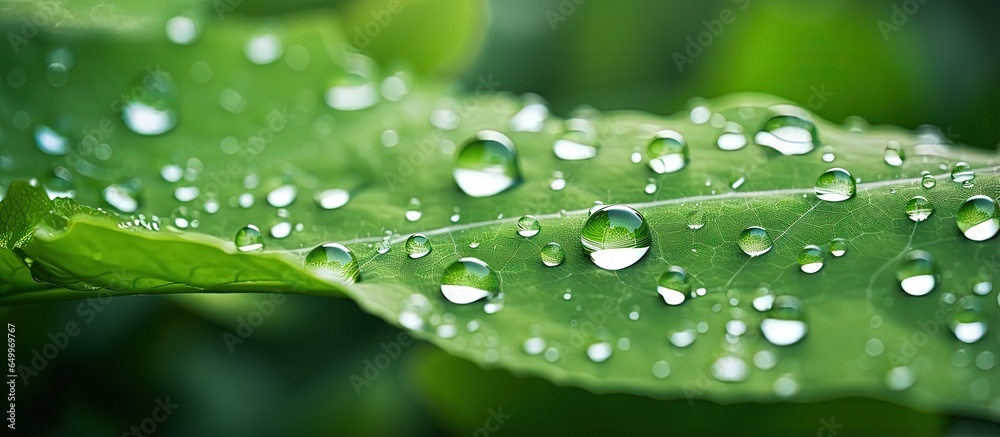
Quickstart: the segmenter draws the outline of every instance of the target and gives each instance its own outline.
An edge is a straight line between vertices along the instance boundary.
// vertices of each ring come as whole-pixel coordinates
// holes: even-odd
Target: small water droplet
[[[545,121],[549,115],[549,111],[542,98],[533,94],[527,94],[523,97],[524,105],[510,120],[510,127],[516,132],[539,132],[543,129]]]
[[[697,334],[694,328],[687,328],[673,331],[668,333],[668,339],[673,346],[682,348],[690,346],[697,339]]]
[[[804,310],[801,301],[794,296],[786,295],[776,296],[770,309],[766,311],[765,318],[760,324],[761,331],[766,339],[771,343],[778,346],[787,346],[798,342],[808,333],[808,327],[804,319]]]
[[[422,234],[416,234],[409,236],[405,243],[405,249],[409,257],[413,259],[422,258],[431,252],[432,246],[427,237]]]
[[[768,287],[758,287],[755,291],[752,301],[752,305],[757,311],[762,312],[768,311],[772,308],[775,298],[775,296]]]
[[[834,151],[833,147],[828,145],[822,148],[822,153],[821,157],[823,162],[829,163],[834,161],[836,157]]]
[[[771,250],[773,244],[771,238],[765,229],[754,226],[746,229],[739,235],[737,243],[744,253],[752,257],[760,256]]]
[[[657,190],[657,184],[655,179],[649,177],[647,185],[645,186],[644,190],[646,194],[654,194]]]
[[[845,239],[839,238],[833,238],[830,243],[830,251],[833,256],[837,257],[841,257],[846,253],[847,247],[847,243]]]
[[[70,137],[71,133],[71,126],[68,118],[60,117],[54,120],[48,125],[37,125],[34,131],[34,136],[35,142],[39,149],[43,152],[50,155],[64,155],[68,152],[71,141]]]
[[[922,171],[921,184],[925,189],[933,188],[936,184],[936,178],[927,171]]]
[[[534,216],[526,215],[517,220],[517,234],[523,237],[532,237],[540,232],[541,227],[537,219]]]
[[[267,202],[272,206],[278,208],[283,208],[288,206],[293,203],[297,196],[297,187],[294,185],[282,185],[269,192],[266,197]]]
[[[686,270],[677,266],[672,266],[665,272],[660,277],[657,283],[657,291],[668,305],[679,305],[684,302],[691,289],[689,282],[688,274]]]
[[[635,152],[630,155],[630,158],[631,162],[638,164],[642,161],[642,154],[638,152]]]
[[[255,64],[262,65],[273,63],[282,55],[283,49],[281,41],[277,35],[271,34],[263,34],[255,36],[248,40],[244,48],[244,53],[248,60]]]
[[[928,252],[920,250],[915,250],[905,254],[903,262],[897,271],[896,277],[900,284],[902,289],[908,294],[914,296],[922,296],[927,294],[934,289],[938,281],[938,276],[936,264],[932,255]]]
[[[656,361],[652,366],[651,371],[654,377],[658,379],[663,379],[667,377],[671,373],[671,368],[667,362],[662,360],[660,361]]]
[[[368,108],[374,106],[378,101],[380,96],[378,86],[374,78],[376,67],[374,60],[356,53],[348,55],[348,65],[345,71],[335,75],[329,80],[324,96],[324,100],[329,107],[343,111],[354,111]]]
[[[818,199],[831,202],[838,202],[847,200],[853,197],[856,191],[856,182],[849,172],[840,168],[832,168],[821,175],[817,180],[815,186],[815,191]]]
[[[704,213],[700,210],[692,210],[686,217],[687,226],[689,229],[696,230],[701,229],[705,224],[705,218]]]
[[[983,338],[987,330],[987,321],[986,317],[980,309],[976,302],[969,295],[958,303],[956,308],[953,312],[949,325],[957,339],[964,343],[971,344],[976,342]]]
[[[234,242],[238,250],[242,252],[253,252],[262,250],[264,246],[264,241],[260,230],[255,225],[250,224],[238,230],[234,238]]]
[[[589,216],[581,231],[581,240],[584,250],[598,267],[608,270],[619,270],[635,264],[648,252],[651,244],[651,235],[646,221],[639,212],[627,206],[621,205],[608,205],[598,210]]]
[[[540,337],[533,337],[526,340],[523,344],[523,348],[524,352],[528,354],[533,356],[542,354],[546,347],[546,341]]]
[[[168,39],[172,42],[179,45],[190,45],[197,39],[199,30],[197,22],[193,18],[185,16],[176,16],[171,18],[167,21],[165,30]]]
[[[554,242],[549,242],[540,251],[540,257],[542,262],[545,266],[552,267],[560,265],[565,260],[565,252],[559,244]]]
[[[797,258],[801,270],[806,273],[811,274],[820,270],[824,265],[824,258],[822,249],[815,245],[806,245],[800,252]]]
[[[905,154],[903,149],[899,142],[894,140],[889,140],[883,154],[884,163],[894,167],[899,167],[903,165],[905,158]]]
[[[755,142],[760,145],[772,148],[783,155],[800,155],[812,151],[819,143],[817,128],[813,123],[807,119],[808,114],[799,108],[784,106],[780,108],[787,108],[787,112],[796,114],[794,115],[778,115],[768,120],[754,137]]]
[[[612,347],[610,343],[606,342],[601,342],[592,344],[588,347],[586,352],[589,359],[596,363],[602,363],[611,357],[612,353]]]
[[[713,363],[710,370],[713,377],[724,382],[742,382],[749,378],[749,370],[745,361],[739,357],[728,355],[720,358]]]
[[[304,264],[305,268],[319,278],[352,284],[358,280],[360,272],[359,265],[352,251],[338,243],[326,243],[311,250],[306,256]]]
[[[965,162],[958,162],[953,168],[951,172],[951,178],[953,182],[962,183],[964,187],[967,185],[971,188],[971,182],[975,177],[975,172],[969,164]]]
[[[739,150],[746,146],[747,142],[747,138],[743,131],[742,125],[732,122],[728,122],[723,129],[723,133],[718,138],[716,144],[719,149],[728,151]]]
[[[408,203],[407,210],[405,213],[405,217],[407,221],[414,222],[418,221],[422,216],[422,206],[420,201],[416,198],[411,198]]]
[[[141,89],[145,91],[141,93],[133,92],[126,95],[121,111],[123,120],[129,129],[141,135],[158,135],[168,132],[178,124],[180,103],[178,85],[169,74],[161,70],[152,70],[133,81],[134,86],[129,89],[136,90]]]
[[[441,290],[446,299],[455,304],[467,304],[500,294],[500,285],[499,276],[484,262],[476,258],[469,257],[458,260],[445,269],[441,279]]]
[[[282,239],[287,237],[291,234],[292,228],[292,224],[286,221],[282,221],[272,226],[270,230],[270,234],[273,238],[278,239]]]
[[[328,189],[314,193],[314,199],[321,208],[328,210],[336,209],[345,205],[350,199],[350,194],[348,191],[341,189]]]
[[[906,206],[905,212],[910,219],[915,222],[920,222],[926,220],[934,211],[934,207],[924,196],[915,196],[909,200]]]
[[[513,186],[520,181],[520,172],[517,161],[517,154],[513,143],[503,134],[493,131],[480,131],[475,138],[464,145],[459,152],[453,174],[457,184],[466,194],[475,197],[485,197],[497,194]]]
[[[700,125],[708,122],[712,115],[711,111],[705,106],[698,105],[690,111],[690,118],[692,123]]]
[[[176,228],[185,229],[189,227],[198,227],[198,218],[200,214],[197,210],[192,210],[185,206],[180,206],[172,211],[171,216],[171,221]]]
[[[891,390],[898,391],[904,390],[912,386],[915,382],[915,376],[912,370],[906,366],[897,366],[899,367],[894,367],[887,372],[885,379],[887,385]]]
[[[649,165],[655,172],[660,174],[676,172],[684,168],[689,161],[688,154],[688,148],[685,140],[681,134],[672,130],[660,130],[647,146],[647,156],[650,158]]]
[[[68,81],[68,66],[61,62],[53,62],[48,67],[46,73],[46,77],[50,85],[57,88],[65,86]]]
[[[102,196],[105,201],[115,209],[124,213],[133,213],[137,211],[140,205],[140,198],[139,194],[141,187],[138,179],[134,179],[124,183],[108,185],[102,192]]]
[[[563,136],[553,144],[553,152],[559,158],[565,160],[583,160],[592,158],[596,155],[598,150],[597,135],[596,127],[588,120],[580,118],[574,118],[566,121]]]
[[[966,238],[973,241],[985,241],[995,236],[1000,230],[1000,209],[998,209],[997,204],[992,198],[982,195],[977,195],[969,198],[965,202],[959,209],[956,218],[957,226]]]

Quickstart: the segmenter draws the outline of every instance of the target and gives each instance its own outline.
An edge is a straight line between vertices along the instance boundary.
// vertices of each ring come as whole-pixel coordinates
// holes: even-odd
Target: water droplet
[[[742,186],[746,181],[746,176],[741,173],[734,173],[730,178],[730,187],[735,190]]]
[[[68,119],[64,118],[57,118],[49,125],[37,125],[34,132],[35,143],[42,152],[51,155],[65,155],[68,151],[71,142],[70,138],[71,132]]]
[[[662,360],[660,361],[656,361],[652,366],[651,371],[654,377],[658,379],[663,379],[667,377],[671,373],[671,368],[667,362]]]
[[[475,138],[464,145],[459,152],[453,174],[457,184],[466,194],[475,197],[483,197],[495,195],[515,185],[520,179],[520,172],[517,161],[517,154],[511,140],[499,132],[485,130],[478,133]]]
[[[592,123],[588,120],[580,118],[574,118],[565,121],[565,130],[561,138],[556,141],[553,146],[553,151],[558,158],[565,160],[583,160],[592,158],[596,155],[598,150],[597,135],[596,129]]]
[[[277,223],[271,227],[270,232],[271,236],[276,239],[282,239],[288,237],[292,231],[292,227],[291,223],[286,221],[281,222]]]
[[[824,265],[824,258],[822,249],[815,245],[806,245],[800,252],[797,258],[801,270],[806,273],[811,274],[820,270]]]
[[[729,355],[720,358],[713,363],[711,367],[711,375],[720,381],[727,382],[741,382],[746,380],[749,376],[749,370],[745,361],[735,356]]]
[[[460,209],[456,206],[453,210],[454,214],[450,216],[450,220],[452,223],[456,223],[460,220],[461,216],[460,213]]]
[[[350,194],[348,191],[341,189],[328,189],[315,193],[314,198],[318,205],[323,209],[330,210],[339,208],[345,205],[350,199]]]
[[[703,124],[709,121],[711,117],[712,113],[707,107],[698,105],[690,111],[690,118],[693,124]]]
[[[891,390],[898,391],[904,390],[912,386],[915,382],[915,376],[912,370],[906,366],[900,366],[890,369],[887,373],[885,379],[887,385]]]
[[[924,188],[928,189],[933,188],[936,184],[936,178],[927,171],[922,171],[921,184]]]
[[[821,157],[823,162],[829,163],[834,161],[836,157],[834,151],[833,147],[828,145],[822,148],[822,153]]]
[[[766,311],[765,317],[760,326],[761,331],[766,339],[771,343],[778,346],[787,346],[798,342],[808,333],[808,327],[804,320],[804,309],[800,300],[793,296],[787,295],[776,296],[770,309]]]
[[[180,166],[176,165],[166,165],[161,168],[160,174],[162,178],[166,181],[171,183],[178,182],[182,178],[183,174],[183,170]]]
[[[612,354],[612,347],[610,343],[606,342],[601,342],[592,344],[588,347],[586,352],[588,357],[595,363],[601,363],[609,359]]]
[[[905,159],[905,154],[902,147],[898,141],[890,140],[887,144],[883,154],[884,162],[889,165],[894,167],[898,167],[902,166]]]
[[[183,202],[189,202],[195,199],[199,196],[200,191],[197,187],[193,186],[183,186],[177,187],[174,191],[174,196],[178,201]]]
[[[640,213],[630,207],[622,205],[608,205],[591,214],[581,230],[581,240],[584,250],[598,267],[608,270],[619,270],[635,264],[647,253],[651,244],[651,235],[646,221]]]
[[[691,289],[687,271],[680,267],[676,266],[672,266],[665,272],[660,277],[657,284],[657,291],[668,305],[679,305],[684,302]]]
[[[833,256],[838,257],[842,256],[846,253],[847,247],[847,243],[845,239],[839,238],[833,238],[830,243],[830,251]]]
[[[197,210],[192,210],[185,206],[181,206],[172,211],[171,216],[171,221],[176,228],[184,229],[191,227],[197,227],[199,214]]]
[[[324,97],[325,101],[331,108],[343,111],[352,111],[364,109],[371,107],[377,103],[379,98],[379,90],[374,78],[376,67],[374,61],[369,58],[359,54],[349,54],[348,59],[349,65],[346,70],[330,79]]]
[[[326,243],[311,250],[306,256],[304,265],[306,269],[319,278],[352,284],[358,280],[360,275],[359,265],[352,251],[339,243]]]
[[[960,301],[952,315],[949,325],[957,339],[964,343],[971,344],[980,340],[985,334],[987,330],[987,321],[986,317],[972,298],[968,296]]]
[[[754,354],[753,358],[752,358],[754,365],[760,369],[765,370],[771,369],[777,365],[778,361],[777,357],[773,351],[767,350],[761,350]]]
[[[523,349],[525,353],[532,356],[539,355],[545,350],[546,346],[545,340],[539,337],[533,337],[526,340],[523,345]]]
[[[193,18],[185,16],[176,16],[171,18],[167,21],[165,30],[168,39],[175,44],[184,45],[192,44],[196,39],[198,35],[198,24]]]
[[[391,251],[391,245],[389,241],[389,237],[387,235],[382,241],[377,244],[376,249],[377,254],[382,255],[387,253]]]
[[[668,339],[673,346],[682,348],[690,346],[696,339],[697,335],[695,329],[691,328],[686,328],[684,329],[672,331],[668,333]]]
[[[723,129],[723,133],[718,138],[716,144],[719,149],[728,151],[739,150],[746,146],[747,142],[747,138],[743,131],[742,125],[732,122],[728,122]]]
[[[879,356],[883,353],[884,349],[884,345],[881,340],[876,338],[872,338],[867,341],[864,346],[865,352],[869,355],[873,357]]]
[[[271,34],[262,34],[249,39],[244,47],[244,53],[248,60],[255,64],[262,65],[273,63],[282,55],[283,49],[281,41],[277,35]]]
[[[773,148],[783,155],[801,155],[811,151],[819,144],[817,128],[812,122],[807,120],[805,112],[798,108],[790,108],[792,112],[798,113],[798,115],[779,115],[768,120],[754,138],[755,142],[760,145]]]
[[[737,243],[744,253],[752,257],[760,256],[771,250],[773,244],[771,238],[765,229],[754,226],[746,229],[739,235]]]
[[[405,243],[405,249],[409,257],[413,259],[421,258],[430,253],[432,249],[432,246],[427,237],[422,234],[416,234],[409,236]]]
[[[686,220],[688,228],[693,230],[697,230],[702,228],[705,224],[705,218],[704,213],[700,210],[693,210],[686,216]]]
[[[636,163],[637,164],[641,162],[642,160],[642,154],[638,152],[635,152],[630,155],[630,159],[632,163]]]
[[[137,211],[140,205],[140,196],[139,198],[140,185],[137,178],[125,183],[108,185],[102,192],[102,196],[105,201],[114,208],[124,213],[133,213]]]
[[[541,227],[537,219],[534,216],[526,215],[517,220],[517,234],[523,237],[532,237],[540,232]]]
[[[956,216],[956,220],[958,227],[965,237],[974,241],[984,241],[991,238],[997,234],[1000,229],[1000,212],[995,201],[989,197],[981,195],[969,197],[960,208]]]
[[[46,73],[46,77],[50,85],[57,88],[65,85],[68,81],[68,68],[64,63],[58,62],[53,62],[48,67]]]
[[[539,132],[543,129],[545,121],[549,114],[548,110],[543,99],[537,95],[531,94],[526,94],[523,98],[525,104],[512,118],[510,122],[511,128],[516,132]]]
[[[848,171],[840,168],[832,168],[821,175],[817,180],[815,186],[815,190],[817,197],[821,200],[831,202],[838,202],[850,199],[855,195],[856,189],[856,184],[855,180]]]
[[[647,147],[647,156],[650,158],[649,165],[655,172],[660,174],[676,172],[684,168],[689,161],[688,154],[688,148],[685,140],[681,134],[672,130],[660,130],[650,142]]]
[[[975,172],[969,164],[965,162],[958,162],[953,168],[951,172],[951,178],[953,182],[960,183],[971,186],[971,182],[975,177]]]
[[[407,73],[401,71],[383,79],[381,86],[381,92],[383,97],[392,102],[397,102],[401,100],[410,92],[409,77]]]
[[[903,263],[897,271],[897,278],[903,290],[908,294],[914,296],[921,296],[925,295],[934,289],[938,281],[938,275],[936,265],[933,257],[930,253],[920,250],[915,250],[905,254]]]
[[[915,222],[920,222],[926,220],[934,211],[934,207],[924,196],[915,196],[908,201],[905,211],[908,217]]]
[[[405,213],[405,217],[407,221],[414,222],[418,220],[422,217],[422,206],[420,201],[416,198],[411,198],[408,203],[407,210]]]
[[[141,135],[158,135],[168,132],[177,125],[179,117],[179,91],[178,86],[172,77],[163,70],[152,70],[135,80],[132,90],[142,90],[143,92],[133,92],[127,95],[121,111],[123,120],[129,129]]]
[[[540,255],[542,262],[545,266],[552,267],[560,265],[565,260],[565,252],[559,244],[554,242],[549,242],[540,251]]]
[[[238,198],[238,204],[243,208],[249,208],[253,206],[255,202],[253,195],[249,193],[242,193]]]
[[[479,247],[480,243],[475,241],[469,243],[469,248],[470,248],[474,249]]]
[[[647,185],[645,186],[644,190],[646,194],[654,194],[657,190],[657,184],[655,179],[649,177]]]
[[[297,187],[294,185],[282,185],[269,192],[266,197],[268,203],[272,206],[278,208],[283,208],[288,206],[293,203],[297,196]]]
[[[498,295],[500,291],[500,285],[499,276],[484,262],[476,258],[469,257],[458,260],[445,269],[441,279],[441,290],[446,299],[455,304],[468,304],[484,298]]]
[[[242,252],[253,252],[262,250],[264,246],[264,243],[262,235],[260,231],[255,225],[250,224],[237,231],[234,240],[234,242],[238,250]]]
[[[757,311],[762,312],[768,311],[772,308],[775,298],[775,296],[768,287],[759,287],[755,292],[754,297],[752,300],[752,305]]]
[[[560,191],[564,189],[567,185],[566,181],[562,172],[558,171],[554,171],[552,177],[549,181],[549,186],[551,190],[556,191]]]

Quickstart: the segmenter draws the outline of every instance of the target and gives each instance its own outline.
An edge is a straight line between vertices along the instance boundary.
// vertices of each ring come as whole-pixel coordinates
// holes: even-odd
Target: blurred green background
[[[400,331],[360,311],[352,301],[289,295],[246,342],[230,351],[222,335],[233,332],[267,295],[119,297],[107,302],[71,302],[0,309],[0,319],[17,325],[18,360],[26,362],[70,321],[82,329],[27,385],[18,385],[18,426],[41,435],[120,435],[150,416],[160,398],[181,407],[154,431],[156,435],[441,435],[593,434],[626,431],[654,434],[788,434],[829,435],[899,431],[920,435],[1000,432],[995,425],[938,412],[915,411],[887,403],[851,398],[811,404],[741,404],[726,406],[688,400],[662,401],[622,395],[596,395],[533,378],[519,379],[502,370],[484,370],[420,343],[399,347],[401,354],[369,381],[365,369],[397,341]],[[859,115],[872,124],[891,124],[912,128],[930,123],[954,141],[994,150],[1000,141],[1000,2],[887,1],[851,0],[808,1],[778,0],[645,1],[577,0],[413,0],[364,45],[363,51],[384,65],[406,63],[417,73],[456,82],[471,91],[484,79],[500,84],[499,90],[542,95],[559,116],[584,103],[603,110],[636,109],[664,115],[686,110],[694,99],[745,91],[766,92],[790,99],[835,122]],[[372,21],[372,11],[384,10],[391,0],[360,0],[277,2],[246,0],[232,6],[232,18],[257,21],[307,8],[335,8],[350,39]],[[160,22],[143,33],[75,33],[71,27],[39,38],[83,44],[113,37],[166,43]],[[138,10],[201,8],[205,26],[226,25],[214,19],[216,3],[139,3]],[[0,54],[3,68],[18,62],[5,44]],[[0,17],[5,32],[21,29],[17,19]],[[494,431],[487,429],[501,411],[510,417]],[[80,0],[81,11],[96,2]],[[6,0],[4,8],[23,3]]]

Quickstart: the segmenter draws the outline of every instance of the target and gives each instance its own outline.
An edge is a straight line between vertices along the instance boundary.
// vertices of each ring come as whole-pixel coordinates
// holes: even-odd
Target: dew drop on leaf
[[[124,213],[132,213],[137,211],[140,205],[140,198],[139,193],[141,188],[138,179],[134,179],[124,183],[110,185],[102,190],[102,196],[105,202],[117,210]]]
[[[727,382],[742,382],[749,378],[749,370],[745,361],[737,356],[727,355],[720,358],[713,363],[710,370],[713,377],[720,381]]]
[[[414,222],[418,221],[422,216],[422,205],[418,198],[411,198],[408,203],[406,211],[404,215],[407,221]]]
[[[525,340],[523,344],[523,349],[526,354],[534,356],[542,354],[546,347],[546,343],[544,339],[540,337],[532,337]]]
[[[788,295],[776,296],[770,309],[765,312],[765,316],[760,325],[761,331],[767,341],[777,346],[787,346],[798,342],[808,333],[808,326],[805,321],[803,304],[798,298]]]
[[[696,340],[697,334],[694,328],[687,328],[673,331],[668,333],[668,340],[673,346],[682,348],[690,346]]]
[[[660,174],[676,172],[684,168],[689,161],[688,152],[688,148],[685,140],[679,132],[671,130],[660,130],[654,137],[647,146],[646,154],[649,159],[649,165],[655,172]]]
[[[754,137],[755,142],[759,145],[769,147],[784,155],[801,155],[812,151],[819,142],[817,129],[813,122],[807,120],[808,114],[799,108],[782,105],[779,112],[789,112],[789,115],[777,115],[768,120]]]
[[[610,343],[606,342],[600,342],[589,345],[586,352],[589,359],[596,363],[602,363],[611,357],[612,353],[612,347]]]
[[[660,360],[655,362],[652,366],[651,371],[654,377],[658,379],[663,379],[670,375],[671,369],[670,365],[665,361]]]
[[[359,266],[354,254],[346,247],[338,243],[326,243],[313,249],[306,255],[304,263],[305,268],[319,278],[351,284],[355,283],[359,278],[360,273]]]
[[[921,185],[926,189],[933,188],[936,184],[936,178],[927,171],[921,171]]]
[[[517,223],[517,234],[523,237],[532,237],[540,232],[541,227],[537,219],[531,215],[525,215],[518,219]]]
[[[885,382],[889,389],[896,391],[901,391],[911,387],[915,382],[915,376],[912,370],[906,366],[897,366],[888,371],[885,378]]]
[[[165,28],[167,38],[172,42],[179,45],[190,45],[197,39],[199,30],[197,22],[193,18],[186,16],[181,15],[170,18],[167,22]]]
[[[453,175],[459,187],[467,194],[474,197],[485,197],[497,194],[513,186],[521,180],[516,151],[514,145],[508,137],[499,132],[485,130],[479,132],[476,137],[462,146],[458,154]]]
[[[287,237],[291,234],[292,228],[291,222],[283,221],[277,223],[272,226],[270,230],[270,234],[273,238],[278,239],[282,239]]]
[[[597,266],[606,270],[619,270],[635,264],[648,252],[651,244],[651,235],[646,220],[639,212],[627,206],[621,205],[609,205],[598,210],[589,216],[581,231],[581,241],[584,251]]]
[[[977,303],[970,295],[960,301],[953,312],[949,322],[949,326],[957,339],[964,343],[971,344],[977,342],[986,334],[987,328],[987,319],[979,307]]]
[[[523,97],[524,105],[510,120],[510,127],[516,132],[539,132],[543,129],[545,120],[548,118],[549,111],[543,99],[535,94],[527,94]]]
[[[885,163],[896,168],[902,166],[905,159],[905,154],[902,147],[898,141],[890,140],[887,144],[883,154],[883,159]]]
[[[760,227],[755,226],[747,228],[739,235],[737,243],[744,253],[752,257],[760,256],[771,250],[772,246],[772,240],[766,230]]]
[[[407,238],[404,246],[408,256],[412,259],[422,258],[431,252],[432,246],[428,238],[422,234],[414,234]]]
[[[263,65],[272,63],[279,59],[283,52],[282,43],[278,36],[273,34],[262,34],[253,37],[247,41],[244,47],[244,53],[248,60],[254,64]]]
[[[907,202],[905,211],[910,220],[917,222],[925,221],[934,211],[934,207],[924,196],[915,196]]]
[[[932,255],[928,252],[921,250],[914,250],[905,255],[902,263],[896,273],[897,279],[900,283],[901,288],[908,294],[914,296],[921,296],[925,295],[934,289],[939,279],[936,264]]]
[[[696,230],[701,229],[705,224],[705,218],[704,213],[700,210],[692,210],[686,217],[686,221],[688,229]]]
[[[965,162],[959,162],[952,168],[951,175],[952,182],[961,183],[965,186],[971,186],[971,182],[975,177],[975,172],[969,164]]]
[[[329,107],[343,111],[354,111],[368,108],[376,104],[379,98],[379,89],[374,77],[376,67],[374,61],[367,57],[356,53],[348,55],[348,65],[345,71],[335,74],[328,82],[324,97],[325,101]]]
[[[989,197],[981,195],[969,197],[959,209],[956,218],[957,226],[966,238],[973,241],[985,241],[995,236],[1000,230],[1000,209],[998,209],[996,201]]]
[[[328,210],[337,209],[345,205],[350,199],[350,194],[347,190],[339,189],[328,189],[314,193],[314,199],[321,208]]]
[[[544,245],[540,251],[540,257],[543,264],[548,267],[558,266],[565,260],[565,252],[559,243],[551,242]]]
[[[832,168],[819,176],[814,187],[817,197],[821,200],[831,202],[838,202],[847,200],[853,197],[856,191],[856,184],[855,180],[848,171],[840,168]]]
[[[717,139],[716,144],[719,149],[728,151],[739,150],[746,146],[747,142],[747,138],[743,131],[742,125],[732,122],[728,122],[723,129],[723,133]]]
[[[133,85],[126,94],[121,111],[123,120],[128,128],[134,132],[143,135],[158,135],[171,131],[179,122],[179,112],[180,92],[177,84],[169,74],[161,70],[150,68],[133,81]],[[130,92],[139,88],[146,92]]]
[[[564,132],[560,139],[556,140],[553,146],[553,152],[559,158],[565,160],[583,160],[595,157],[598,151],[597,134],[596,128],[589,120],[581,118],[574,118],[567,120],[564,124]]]
[[[645,194],[653,194],[657,191],[658,187],[655,179],[651,178],[649,178],[647,182],[647,184],[644,189]]]
[[[691,289],[689,282],[689,277],[686,270],[677,266],[672,266],[659,277],[657,284],[657,291],[663,299],[669,305],[679,305],[684,302]]]
[[[35,142],[39,149],[43,152],[50,155],[65,155],[68,151],[70,143],[69,134],[70,136],[69,126],[63,126],[62,119],[58,119],[50,125],[40,124],[34,129],[34,136]]]
[[[846,252],[847,248],[847,240],[840,238],[835,238],[831,240],[829,247],[831,254],[835,257],[839,257],[843,256]]]
[[[238,250],[242,252],[253,252],[262,250],[264,246],[263,238],[259,228],[249,223],[248,225],[238,230],[234,238],[234,242]]]
[[[815,245],[806,245],[800,252],[797,257],[798,262],[802,271],[809,274],[819,271],[824,265],[824,258],[822,249]]]
[[[836,158],[833,147],[828,145],[829,146],[824,146],[821,150],[822,153],[821,156],[822,161],[828,163],[833,162]]]
[[[441,278],[441,290],[446,299],[453,303],[460,304],[468,304],[489,297],[498,295],[500,291],[500,285],[499,276],[484,262],[476,258],[468,257],[456,261],[446,268]]]

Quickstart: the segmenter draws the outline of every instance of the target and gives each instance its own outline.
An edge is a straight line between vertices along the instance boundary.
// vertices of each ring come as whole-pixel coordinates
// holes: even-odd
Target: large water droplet
[[[987,330],[987,318],[979,308],[976,302],[971,296],[968,296],[958,303],[956,308],[952,315],[949,325],[957,339],[964,343],[972,344],[983,338]]]
[[[805,112],[798,108],[790,108],[790,112],[798,113],[795,115],[778,115],[768,120],[754,137],[755,142],[760,145],[772,148],[784,155],[800,155],[810,152],[819,144],[818,133],[815,124],[808,120]]]
[[[413,259],[422,258],[431,252],[432,247],[427,237],[422,234],[416,234],[409,236],[405,243],[405,249],[409,257]]]
[[[915,196],[907,202],[905,211],[907,215],[912,221],[919,222],[926,220],[934,211],[934,207],[924,196]]]
[[[810,274],[819,271],[824,265],[824,258],[822,250],[818,246],[812,245],[807,245],[802,249],[797,257],[798,262],[802,271]]]
[[[500,291],[500,285],[499,276],[484,262],[476,258],[469,257],[458,260],[445,269],[441,279],[441,290],[446,299],[455,304],[468,304],[484,298],[498,295]]]
[[[898,141],[892,140],[888,142],[883,154],[884,162],[889,165],[895,167],[902,166],[905,159],[905,154],[902,147]]]
[[[665,272],[660,277],[657,284],[657,291],[668,305],[678,305],[683,303],[690,291],[690,285],[687,271],[680,267],[676,266],[672,266]]]
[[[717,138],[717,145],[720,149],[729,151],[742,149],[747,143],[747,138],[743,131],[742,125],[732,122],[727,122],[723,130],[723,133]]]
[[[581,242],[585,251],[597,266],[607,270],[619,270],[632,265],[640,260],[649,250],[651,243],[651,235],[646,221],[640,213],[630,207],[622,205],[608,205],[598,210],[589,216],[581,231]]]
[[[345,71],[333,77],[329,82],[324,97],[325,101],[331,108],[343,111],[352,111],[368,108],[376,104],[379,98],[378,86],[374,77],[376,68],[374,61],[360,54],[349,54],[348,59],[349,65]]]
[[[760,256],[770,251],[773,245],[771,238],[765,229],[754,226],[746,229],[739,235],[737,243],[744,253],[752,257]]]
[[[688,148],[685,140],[680,133],[672,130],[660,130],[647,146],[647,156],[650,158],[649,165],[655,172],[660,174],[676,172],[684,168],[689,161],[688,154]]]
[[[1000,231],[1000,209],[997,208],[997,204],[992,198],[982,195],[978,195],[968,198],[958,211],[956,218],[958,227],[965,237],[974,241],[984,241],[993,237]]]
[[[532,237],[540,232],[541,227],[537,219],[534,216],[526,215],[517,220],[517,234],[523,237]]]
[[[304,265],[306,269],[322,279],[343,282],[351,285],[358,280],[360,272],[358,263],[353,253],[346,247],[337,243],[326,243],[311,250],[306,256]]]
[[[158,135],[169,131],[177,125],[179,117],[179,89],[173,78],[167,73],[159,69],[155,70],[150,69],[146,74],[141,76],[135,81],[130,93],[126,95],[121,111],[123,120],[129,129],[141,135]]]
[[[565,260],[565,252],[559,244],[554,242],[549,242],[540,251],[540,257],[542,262],[545,266],[552,267],[560,265]]]
[[[760,323],[761,331],[766,339],[774,345],[785,346],[796,343],[802,339],[808,331],[808,327],[804,319],[804,310],[801,301],[793,296],[787,295],[782,295],[775,298],[771,307],[765,314],[765,319]]]
[[[474,197],[483,197],[495,195],[515,185],[520,179],[520,171],[518,167],[517,154],[513,144],[509,138],[498,132],[485,130],[479,132],[474,139],[465,144],[459,151],[453,175],[459,187],[467,194]]]
[[[902,264],[897,271],[897,279],[900,283],[902,289],[908,294],[914,296],[921,296],[925,295],[934,289],[938,281],[938,275],[936,265],[933,256],[928,252],[920,250],[915,250],[906,254]]]
[[[610,343],[606,342],[601,342],[592,344],[588,347],[586,352],[589,359],[596,363],[601,363],[609,359],[612,354],[612,347]]]
[[[565,121],[565,130],[561,138],[556,141],[553,146],[553,151],[558,158],[565,160],[583,160],[593,158],[597,153],[598,148],[596,127],[588,120],[580,118],[574,118]]]
[[[840,168],[832,168],[821,175],[817,180],[815,186],[815,191],[818,198],[825,201],[832,202],[838,202],[847,200],[853,197],[856,191],[856,184],[855,180],[848,171]]]
[[[952,182],[961,183],[965,186],[971,186],[971,182],[975,177],[975,172],[969,164],[965,162],[959,162],[952,168],[951,174]]]
[[[248,252],[259,251],[263,249],[264,243],[262,235],[259,229],[254,225],[250,224],[237,231],[234,240],[234,242],[238,250],[242,252]]]

